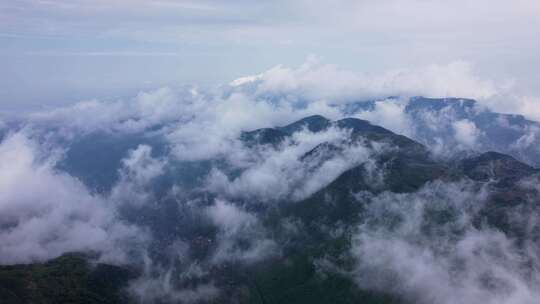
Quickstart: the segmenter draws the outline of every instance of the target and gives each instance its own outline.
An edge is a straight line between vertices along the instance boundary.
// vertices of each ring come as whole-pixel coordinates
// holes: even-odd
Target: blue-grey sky
[[[471,63],[478,74],[487,79],[512,80],[527,94],[540,96],[540,2],[536,0],[357,0],[312,1],[302,0],[251,1],[245,0],[218,1],[214,0],[185,1],[181,0],[75,0],[67,1],[45,0],[11,0],[0,2],[0,110],[8,110],[53,106],[93,98],[115,98],[131,95],[145,89],[186,84],[211,85],[228,82],[238,77],[262,72],[278,64],[297,67],[311,54],[317,55],[324,61],[355,72],[377,73],[391,69],[443,64],[459,60]]]

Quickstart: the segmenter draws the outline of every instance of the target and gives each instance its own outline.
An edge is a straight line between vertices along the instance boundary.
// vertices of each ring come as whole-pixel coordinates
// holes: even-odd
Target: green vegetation
[[[84,303],[89,304],[100,303],[127,303],[128,299],[126,294],[123,290],[130,278],[134,277],[134,273],[120,267],[103,264],[91,264],[86,256],[79,254],[67,254],[42,264],[0,266],[0,299],[2,304],[12,304],[35,303],[45,304],[74,303]]]

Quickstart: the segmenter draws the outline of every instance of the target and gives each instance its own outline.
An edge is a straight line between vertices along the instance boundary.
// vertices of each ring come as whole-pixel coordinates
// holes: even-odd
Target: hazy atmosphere
[[[454,304],[534,304],[540,296],[540,5],[536,0],[499,0],[231,1],[100,1],[1,1],[0,7],[0,303],[113,303],[132,304],[221,303]]]
[[[318,56],[326,63],[363,75],[377,75],[390,71],[450,64],[457,61],[467,62],[479,77],[526,96],[540,96],[537,84],[540,78],[535,67],[540,64],[537,54],[540,41],[540,7],[535,0],[426,1],[422,0],[342,1],[173,1],[116,1],[19,1],[5,1],[0,4],[1,99],[3,110],[16,110],[61,105],[91,98],[113,99],[131,96],[140,90],[185,84],[218,85],[245,75],[256,74],[280,64],[291,67],[299,66],[310,55]],[[445,84],[451,89],[454,84]]]

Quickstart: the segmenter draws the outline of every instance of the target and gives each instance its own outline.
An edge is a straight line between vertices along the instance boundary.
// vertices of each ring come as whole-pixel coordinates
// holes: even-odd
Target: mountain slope
[[[91,265],[86,256],[79,254],[67,254],[42,264],[0,266],[0,295],[1,303],[10,304],[39,303],[89,303],[128,303],[127,293],[123,290],[129,280],[135,277],[135,273],[120,267],[103,264]]]

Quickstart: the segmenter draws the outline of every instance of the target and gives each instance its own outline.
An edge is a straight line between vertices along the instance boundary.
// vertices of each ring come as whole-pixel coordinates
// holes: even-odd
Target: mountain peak
[[[493,179],[499,180],[504,184],[508,184],[516,181],[524,177],[532,174],[538,171],[538,170],[530,166],[515,159],[514,157],[496,152],[491,151],[463,160],[461,165],[464,173],[474,180],[485,181]]]
[[[331,123],[330,120],[320,115],[313,115],[304,118],[285,126],[278,128],[276,128],[288,134],[292,134],[305,128],[312,132],[319,132],[329,127]]]

